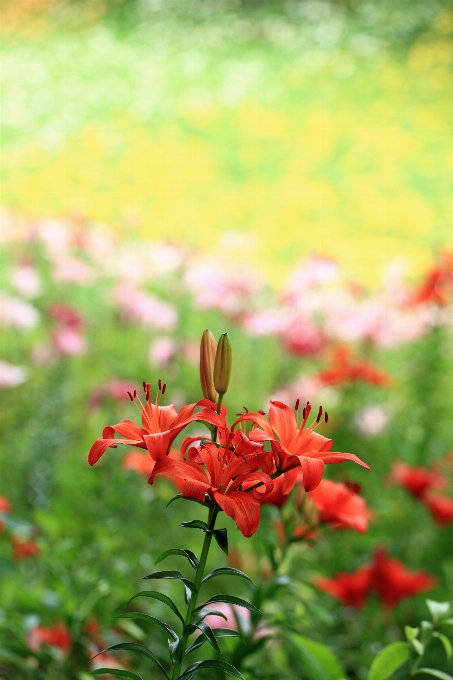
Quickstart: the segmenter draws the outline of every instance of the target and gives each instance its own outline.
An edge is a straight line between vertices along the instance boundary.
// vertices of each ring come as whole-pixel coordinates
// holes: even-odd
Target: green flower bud
[[[200,381],[203,394],[205,398],[209,399],[215,403],[217,403],[218,395],[214,385],[214,364],[216,356],[216,350],[217,346],[214,335],[210,330],[206,329],[203,333],[200,345]]]
[[[217,348],[214,367],[214,384],[215,388],[220,395],[226,394],[229,384],[232,367],[232,347],[230,339],[227,333],[220,336]]]

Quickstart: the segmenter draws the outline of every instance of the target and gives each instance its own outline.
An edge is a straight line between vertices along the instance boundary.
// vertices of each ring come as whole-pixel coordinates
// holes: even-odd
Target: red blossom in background
[[[104,383],[104,384],[93,389],[89,398],[88,404],[90,408],[99,408],[106,399],[111,399],[117,402],[125,402],[129,401],[129,393],[134,393],[138,385],[131,381],[121,380],[123,379],[112,378]]]
[[[149,477],[153,471],[156,461],[150,457],[148,453],[141,453],[137,451],[130,451],[123,460],[121,465],[123,469],[133,471],[140,475]]]
[[[398,461],[394,463],[390,477],[390,482],[396,485],[402,486],[416,498],[421,499],[425,496],[426,492],[433,489],[442,489],[446,484],[446,480],[439,474],[431,470],[415,466],[410,466],[402,461]]]
[[[388,557],[387,551],[383,548],[377,548],[372,562],[364,565],[354,572],[339,572],[332,580],[320,576],[313,582],[317,587],[344,603],[356,607],[363,606],[367,593],[374,590],[386,608],[392,608],[398,605],[401,600],[419,593],[437,587],[437,582],[428,572],[422,571],[411,572],[398,560]]]
[[[320,522],[329,524],[335,528],[351,528],[362,533],[368,531],[368,523],[372,516],[371,512],[367,506],[365,500],[349,488],[344,483],[337,483],[330,480],[322,480],[316,489],[309,493],[310,499],[313,504],[318,510],[320,514]]]
[[[10,512],[12,507],[10,502],[4,496],[0,496],[0,513],[2,513],[6,514]],[[4,523],[0,520],[0,533],[3,531],[4,527]]]
[[[437,523],[441,525],[446,525],[453,522],[453,499],[445,496],[441,496],[425,495],[422,500],[422,502],[428,509]]]
[[[25,559],[39,555],[41,551],[38,545],[32,540],[28,540],[17,535],[12,535],[11,540],[13,548],[13,560],[17,562],[21,561]]]
[[[27,646],[33,651],[39,652],[44,644],[57,649],[58,649],[66,655],[69,651],[72,645],[72,638],[66,625],[60,621],[49,627],[45,627],[40,625],[36,626],[29,631],[27,638]]]
[[[321,590],[329,594],[344,604],[357,608],[361,608],[365,603],[366,598],[371,588],[372,575],[373,571],[371,566],[365,565],[351,573],[345,572],[338,572],[334,578],[330,579],[323,577],[319,577],[314,580],[314,585]]]
[[[315,377],[327,385],[343,385],[352,382],[364,382],[379,387],[387,387],[390,383],[390,376],[372,363],[363,361],[353,357],[351,350],[347,347],[340,347],[335,350],[333,357],[333,361],[330,367],[320,371]]]
[[[250,413],[240,416],[233,426],[241,422],[250,421],[254,424],[249,434],[250,440],[258,442],[269,441],[273,450],[275,465],[277,470],[284,473],[286,482],[282,490],[283,493],[289,493],[296,483],[299,475],[298,467],[302,468],[303,478],[303,485],[306,490],[310,491],[317,487],[322,478],[325,464],[335,464],[350,460],[368,469],[370,467],[353,454],[331,451],[333,441],[316,432],[316,428],[321,421],[322,411],[321,406],[317,417],[310,426],[306,426],[311,410],[309,402],[303,410],[300,426],[293,410],[283,403],[271,400],[268,420],[260,412]],[[327,423],[327,414],[324,415]],[[296,411],[298,415],[298,402]]]
[[[431,269],[425,276],[423,283],[415,289],[411,300],[412,304],[431,303],[441,306],[446,305],[453,294],[453,252],[449,251],[444,251],[440,256],[438,265]]]

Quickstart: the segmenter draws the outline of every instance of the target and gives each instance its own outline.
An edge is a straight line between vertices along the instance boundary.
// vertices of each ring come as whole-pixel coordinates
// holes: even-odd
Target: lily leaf
[[[212,571],[203,579],[202,583],[206,582],[210,579],[216,576],[228,575],[237,576],[245,579],[251,583],[255,588],[256,586],[255,584],[246,574],[239,570],[231,567],[220,567]]]
[[[194,632],[198,629],[205,637],[209,643],[213,646],[216,651],[220,653],[220,649],[218,645],[217,641],[211,628],[207,624],[203,623],[195,623],[186,627],[184,632],[190,635],[190,634]]]
[[[222,551],[228,555],[228,537],[226,528],[220,528],[222,529],[217,529],[213,531],[213,535],[218,545]]]
[[[207,660],[203,661],[197,662],[187,668],[183,674],[179,676],[179,680],[191,680],[198,671],[207,668],[212,668],[223,671],[223,672],[233,676],[241,678],[241,680],[245,680],[244,676],[233,666],[225,662],[218,660]]]
[[[186,528],[190,528],[199,529],[206,531],[208,530],[208,526],[205,521],[199,520],[189,520],[191,521],[184,522],[179,524],[179,526]]]
[[[166,507],[167,507],[172,503],[177,500],[181,499],[187,501],[193,502],[198,504],[204,507],[206,507],[207,504],[198,500],[191,498],[186,497],[181,493],[177,494],[171,498]]]
[[[116,644],[107,648],[101,652],[98,653],[94,658],[102,654],[107,652],[119,650],[130,651],[135,651],[153,660],[159,667],[167,679],[170,680],[164,668],[154,653],[145,646],[141,644],[133,643],[119,643],[121,644]]]
[[[116,615],[115,618],[129,619],[134,619],[146,621],[157,625],[165,630],[174,640],[179,640],[178,636],[172,628],[158,618],[150,616],[141,612],[129,612],[122,614]]]
[[[144,580],[149,579],[175,579],[180,580],[189,588],[191,592],[195,592],[197,589],[193,582],[183,577],[181,573],[177,571],[171,570],[166,570],[164,571],[156,572],[147,576],[143,577]]]
[[[212,631],[217,639],[225,638],[230,637],[240,637],[243,641],[243,637],[240,632],[233,629],[225,628],[213,628]],[[206,638],[204,635],[200,635],[186,650],[186,656],[200,647],[206,642]]]
[[[146,597],[158,600],[169,606],[172,611],[178,616],[182,623],[184,623],[184,619],[174,603],[169,597],[159,592],[155,591],[141,591],[133,596],[127,603],[126,606],[130,604],[135,598],[140,597]]]
[[[202,609],[204,608],[197,610],[194,614],[192,622],[195,625],[203,621],[206,616],[213,615],[222,617],[226,622],[227,616],[221,612],[211,609]]]
[[[154,561],[156,565],[165,559],[169,556],[174,555],[180,555],[186,557],[192,567],[196,570],[198,566],[199,562],[197,557],[191,550],[187,549],[179,549],[171,549],[164,552]]]
[[[107,668],[101,668],[90,672],[93,675],[98,675],[109,674],[114,676],[118,678],[128,678],[132,680],[142,680],[142,678],[134,673],[133,672],[124,670]]]
[[[195,610],[196,611],[200,610],[211,604],[221,603],[225,603],[232,604],[243,607],[254,613],[260,613],[260,610],[254,605],[248,602],[241,598],[235,596],[225,595],[217,595],[210,598],[202,605]]]
[[[443,634],[436,631],[433,633],[433,637],[437,637],[439,639],[443,646],[447,657],[447,661],[450,662],[453,656],[453,647],[451,642],[449,638]]]
[[[450,675],[442,671],[436,669],[428,668],[420,668],[411,674],[414,676],[421,674],[431,675],[431,676],[440,680],[453,680],[453,676]]]
[[[403,642],[396,642],[388,645],[382,649],[372,662],[368,676],[368,680],[386,680],[391,677],[394,672],[401,666],[409,660],[410,655],[408,645]]]

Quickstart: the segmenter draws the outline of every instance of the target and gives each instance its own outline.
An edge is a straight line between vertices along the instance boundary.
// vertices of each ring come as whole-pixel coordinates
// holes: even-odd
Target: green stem
[[[219,394],[219,396],[217,406],[217,414],[219,414],[220,415],[224,394]],[[213,433],[212,441],[217,444],[217,437],[218,429],[219,428],[215,427]]]
[[[171,680],[177,680],[179,677],[189,637],[189,633],[185,632],[187,627],[191,625],[193,613],[196,607],[198,595],[203,577],[207,559],[213,535],[213,531],[218,513],[220,509],[215,505],[211,505],[209,509],[208,526],[205,536],[202,551],[196,572],[195,583],[196,589],[191,598],[189,603],[185,620],[183,634],[181,639],[182,647],[181,660],[175,664]]]

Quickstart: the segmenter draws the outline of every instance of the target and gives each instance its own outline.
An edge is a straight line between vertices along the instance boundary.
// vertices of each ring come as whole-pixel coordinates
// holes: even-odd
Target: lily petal
[[[303,474],[303,485],[306,491],[310,491],[316,488],[321,481],[324,470],[324,462],[318,459],[305,456],[299,458]]]
[[[253,535],[258,528],[260,516],[260,505],[254,497],[249,493],[241,491],[235,491],[225,495],[215,490],[213,492],[214,499],[217,503],[224,511],[237,524],[238,528],[245,537],[249,537]]]
[[[88,456],[88,463],[92,466],[99,460],[108,448],[116,448],[117,444],[121,444],[143,448],[144,448],[142,439],[138,440],[104,439],[95,441],[90,450]]]

